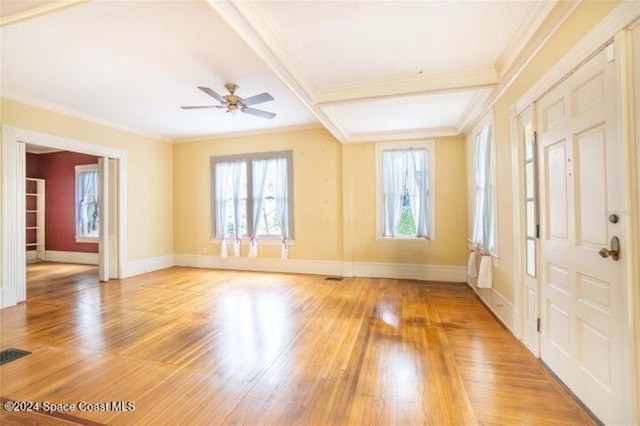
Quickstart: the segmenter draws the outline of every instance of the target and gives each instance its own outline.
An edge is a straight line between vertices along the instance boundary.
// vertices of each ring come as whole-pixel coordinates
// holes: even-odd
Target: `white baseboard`
[[[121,278],[126,278],[171,267],[175,265],[174,255],[166,255],[157,257],[144,259],[128,262],[125,266],[123,271],[121,271]]]
[[[33,262],[37,260],[37,251],[35,250],[29,250],[27,251],[26,252],[26,262]]]
[[[345,262],[337,260],[310,260],[292,259],[285,261],[275,258],[266,258],[230,257],[223,259],[217,256],[212,256],[189,254],[175,254],[175,266],[180,266],[223,269],[246,270],[276,272],[327,275],[386,278],[427,280],[432,281],[465,282],[466,267],[429,265],[359,262]]]
[[[353,276],[362,277],[388,278],[401,279],[411,279],[429,281],[454,282],[466,282],[466,267],[460,266],[434,265],[410,264],[385,263],[369,262],[353,262],[352,270]]]
[[[319,260],[308,260],[292,259],[284,261],[277,258],[267,258],[229,257],[225,259],[215,256],[184,254],[176,254],[174,257],[176,266],[180,266],[221,269],[244,270],[291,273],[326,275],[336,275],[341,276],[343,271],[343,261]]]
[[[511,333],[515,335],[514,330],[514,309],[512,304],[498,292],[492,288],[478,288],[475,284],[475,278],[467,277],[469,286],[477,293],[480,298],[499,320],[509,329]]]
[[[47,250],[45,253],[45,260],[48,261],[53,262],[70,263],[79,264],[98,265],[99,261],[98,254],[96,253],[73,252],[63,251],[57,251]]]

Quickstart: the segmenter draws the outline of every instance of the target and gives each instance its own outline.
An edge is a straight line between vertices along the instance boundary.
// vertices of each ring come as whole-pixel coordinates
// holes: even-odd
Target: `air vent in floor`
[[[9,348],[0,352],[0,365],[2,365],[20,358],[30,354],[32,352],[11,348]]]
[[[343,277],[337,276],[328,276],[324,278],[324,280],[335,281],[342,281],[343,279]]]

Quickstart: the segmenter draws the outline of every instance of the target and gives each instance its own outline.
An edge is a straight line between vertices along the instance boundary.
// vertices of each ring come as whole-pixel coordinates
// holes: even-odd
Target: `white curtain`
[[[233,163],[225,162],[223,163],[217,163],[215,167],[215,199],[216,221],[216,230],[217,234],[221,239],[220,255],[222,258],[226,258],[227,254],[225,238],[227,230],[226,229],[226,215],[229,190],[233,177]]]
[[[416,222],[417,238],[429,238],[430,233],[429,212],[429,187],[427,154],[425,149],[413,149],[405,151],[405,155],[410,156],[409,166],[409,182],[414,188],[412,192],[418,194],[415,198],[411,200],[411,207],[415,222]]]
[[[231,177],[231,182],[233,202],[233,209],[234,229],[237,242],[240,236],[240,227],[241,223],[240,214],[242,197],[241,199],[243,187],[246,187],[246,162],[242,161],[237,161],[230,164],[232,179]]]
[[[262,210],[263,198],[267,171],[269,160],[253,160],[252,166],[253,216],[252,232],[248,257],[255,258],[258,254],[258,248],[256,236],[259,219],[259,215]]]
[[[98,170],[84,170],[79,173],[77,184],[78,184],[77,192],[80,196],[78,203],[78,233],[82,236],[96,234],[98,230]]]
[[[282,241],[281,256],[282,260],[288,260],[288,246],[287,241],[289,234],[288,199],[288,171],[286,158],[278,158],[270,161],[274,162],[275,170],[274,178],[275,182],[274,188],[276,208],[280,223]]]
[[[400,218],[400,212],[402,197],[404,190],[404,180],[406,173],[407,166],[405,157],[402,150],[389,150],[383,152],[383,175],[384,197],[384,236],[396,237],[396,232]]]
[[[492,178],[493,172],[493,167],[491,155],[491,128],[488,126],[477,134],[475,138],[474,158],[475,162],[475,189],[473,219],[473,229],[472,240],[483,252],[493,252],[495,245],[495,231],[494,190]]]
[[[383,151],[384,229],[384,236],[397,237],[397,231],[401,216],[402,199],[407,193],[410,197],[410,205],[417,231],[416,238],[429,238],[429,197],[427,159],[426,149],[409,148]]]

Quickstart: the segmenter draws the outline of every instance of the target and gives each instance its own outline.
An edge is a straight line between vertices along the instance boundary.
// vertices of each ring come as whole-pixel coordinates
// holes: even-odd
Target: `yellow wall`
[[[581,3],[575,11],[527,66],[513,84],[497,101],[494,106],[495,122],[496,168],[498,209],[497,214],[498,224],[497,237],[499,260],[494,263],[493,284],[495,289],[507,299],[513,302],[513,255],[514,249],[512,237],[513,231],[513,208],[511,146],[509,108],[555,63],[590,30],[620,3],[616,1],[588,1]],[[466,139],[468,156],[472,151],[473,135],[469,134]],[[468,206],[468,234],[471,234],[470,222],[472,202]],[[473,176],[472,160],[468,160],[468,176]],[[472,179],[468,179],[468,194],[472,194],[471,187]]]
[[[240,136],[204,141],[178,143],[174,145],[174,218],[175,252],[179,254],[219,254],[219,244],[211,241],[210,156],[288,150],[293,150],[294,204],[293,208],[294,228],[294,245],[290,248],[289,257],[293,259],[338,260],[342,259],[341,144],[323,128],[279,133],[265,133],[260,135]],[[279,257],[280,246],[259,245],[260,257]],[[246,255],[248,246],[242,245],[242,256]]]
[[[209,160],[211,156],[293,149],[295,245],[290,248],[290,259],[334,260],[442,265],[464,265],[466,261],[465,143],[463,138],[450,138],[436,141],[436,220],[437,238],[433,241],[410,241],[376,240],[376,203],[375,143],[342,145],[324,129],[309,130],[224,138],[175,144],[174,149],[174,241],[176,254],[219,254],[218,242],[211,240],[210,169]],[[279,257],[279,247],[262,244],[260,248],[260,257]],[[246,255],[247,248],[244,244],[241,255]]]
[[[127,183],[127,233],[128,237],[127,258],[131,261],[173,254],[173,201],[172,197],[173,177],[172,166],[173,148],[171,144],[158,140],[119,130],[80,119],[2,98],[0,118],[3,125],[10,125],[22,129],[64,137],[94,144],[107,146],[126,151],[128,158]]]
[[[350,167],[351,182],[344,183],[351,186],[352,196],[352,206],[345,209],[345,215],[352,211],[351,221],[353,228],[353,250],[351,259],[345,258],[356,262],[381,262],[463,266],[466,262],[466,246],[465,141],[461,138],[436,139],[435,148],[435,199],[435,240],[408,240],[376,239],[376,180],[375,143],[345,145],[343,149],[351,151],[345,158],[351,158],[351,165],[345,163],[345,167]]]

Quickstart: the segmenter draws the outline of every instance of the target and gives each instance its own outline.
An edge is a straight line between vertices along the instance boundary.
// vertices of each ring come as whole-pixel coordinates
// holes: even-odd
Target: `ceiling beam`
[[[4,27],[18,22],[34,18],[38,16],[54,12],[66,8],[84,3],[85,3],[89,0],[58,0],[39,6],[29,8],[20,12],[14,13],[0,18],[0,27]]]
[[[498,81],[497,73],[492,67],[478,70],[423,75],[402,79],[369,82],[347,86],[331,88],[317,91],[317,106],[322,107],[327,107],[335,105],[381,99],[390,97],[423,95],[433,93],[447,92],[495,87]]]
[[[348,143],[355,143],[378,142],[387,141],[399,141],[425,139],[433,138],[452,137],[458,136],[458,132],[456,128],[450,127],[445,127],[443,128],[428,128],[401,130],[385,131],[367,132],[355,133],[348,135]]]
[[[280,40],[272,26],[253,1],[239,1],[233,0],[229,1],[207,0],[209,4],[245,42],[316,117],[341,143],[347,142],[344,133],[325,113],[322,109],[317,107],[314,95],[314,87],[311,81],[296,64],[295,60],[286,47]]]

